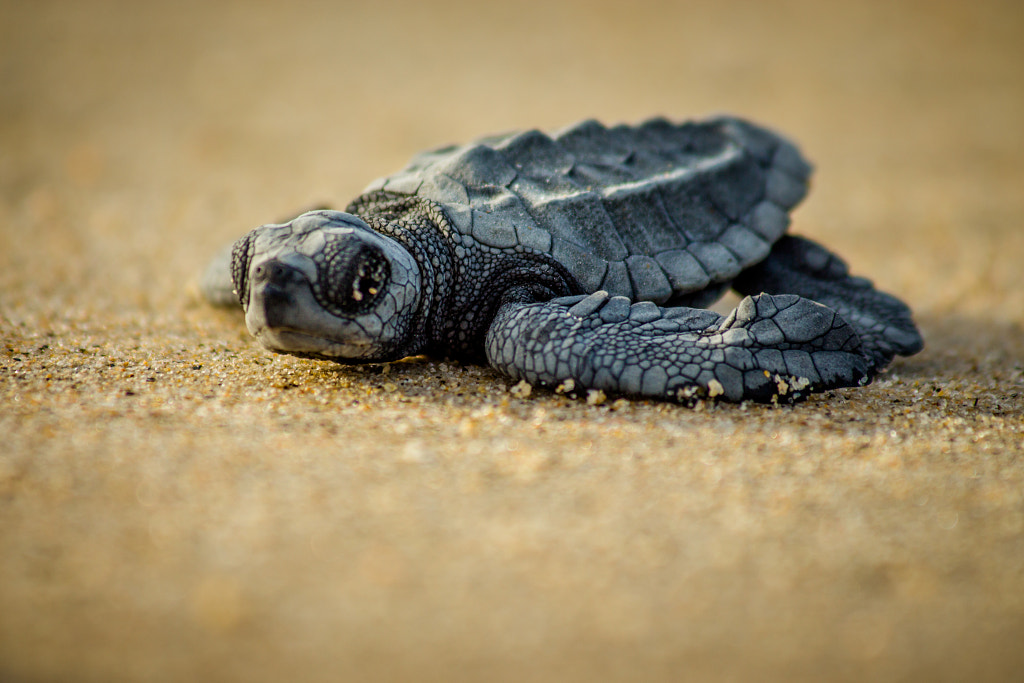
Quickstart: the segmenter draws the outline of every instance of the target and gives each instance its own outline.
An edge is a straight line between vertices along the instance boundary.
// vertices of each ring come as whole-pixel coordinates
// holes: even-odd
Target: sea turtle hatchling
[[[865,384],[896,356],[917,353],[923,342],[904,303],[849,273],[843,261],[809,239],[786,235],[789,211],[804,197],[811,168],[794,145],[773,132],[731,116],[677,124],[658,118],[638,125],[609,127],[588,120],[549,136],[537,130],[503,135],[423,153],[399,173],[375,181],[342,212],[316,209],[283,224],[262,225],[240,239],[204,276],[203,290],[212,301],[239,300],[250,332],[271,351],[347,363],[385,362],[420,353],[483,362],[512,377],[545,387],[563,386],[685,402],[712,396],[734,401],[794,401],[816,391]],[[704,309],[730,287],[745,297],[727,317]]]

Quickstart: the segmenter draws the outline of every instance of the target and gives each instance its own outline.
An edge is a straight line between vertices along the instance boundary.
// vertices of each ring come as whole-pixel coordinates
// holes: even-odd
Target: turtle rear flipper
[[[816,301],[833,309],[855,329],[869,362],[872,375],[887,366],[896,355],[909,356],[923,349],[923,340],[912,319],[910,309],[899,299],[874,288],[870,280],[850,275],[845,261],[809,239],[793,236],[784,236],[775,245],[765,260],[740,274],[732,286],[742,295],[754,295],[762,292],[795,294]]]
[[[657,307],[653,302],[630,303],[625,297],[612,297],[601,291],[588,296],[567,297],[543,303],[507,303],[501,307],[488,333],[485,351],[492,366],[516,378],[544,386],[568,385],[577,390],[593,389],[687,403],[703,397],[719,397],[732,401],[795,402],[816,391],[867,384],[870,367],[855,332],[834,310],[795,295],[746,297],[728,318],[703,309]]]

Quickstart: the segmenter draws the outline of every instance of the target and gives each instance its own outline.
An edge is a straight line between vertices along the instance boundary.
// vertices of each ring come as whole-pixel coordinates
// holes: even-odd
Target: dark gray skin
[[[588,121],[549,137],[534,130],[422,154],[403,172],[374,183],[343,211],[310,211],[287,223],[259,227],[234,244],[230,266],[233,288],[246,313],[247,327],[269,350],[345,363],[385,362],[420,353],[487,363],[509,376],[543,387],[565,386],[689,403],[702,398],[793,402],[817,391],[866,384],[896,356],[917,353],[923,344],[906,305],[850,273],[840,259],[808,239],[785,235],[789,210],[803,198],[811,168],[792,144],[773,133],[732,117],[679,125],[660,120],[609,129]],[[226,259],[209,270],[203,288],[212,301],[227,299]],[[703,309],[730,286],[745,297],[728,317]]]

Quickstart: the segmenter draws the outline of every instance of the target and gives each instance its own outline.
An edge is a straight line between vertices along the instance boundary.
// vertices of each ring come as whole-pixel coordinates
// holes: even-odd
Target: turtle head
[[[250,332],[268,349],[282,353],[356,363],[393,360],[415,353],[413,321],[418,310],[421,276],[412,255],[399,243],[370,229],[364,221],[353,215],[335,211],[311,211],[285,224],[262,225],[235,243],[232,255],[232,278]]]

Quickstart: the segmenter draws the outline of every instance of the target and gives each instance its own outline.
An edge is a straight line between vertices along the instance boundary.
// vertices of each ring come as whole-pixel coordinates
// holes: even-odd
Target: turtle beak
[[[313,296],[309,278],[299,269],[278,259],[270,259],[254,267],[251,272],[247,295],[248,301],[247,322],[258,323],[257,327],[263,329],[271,329],[294,326],[296,314],[301,309],[297,308],[297,300]]]

